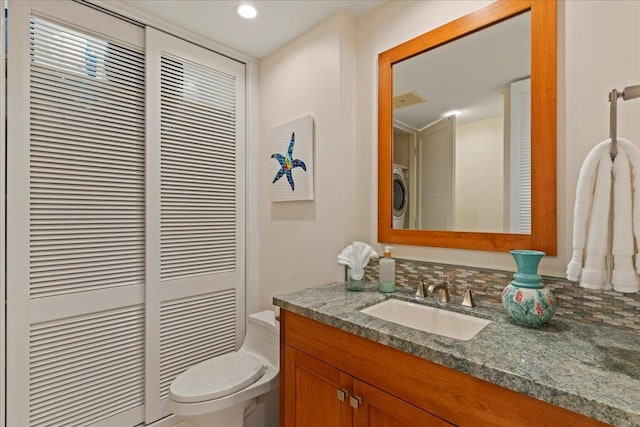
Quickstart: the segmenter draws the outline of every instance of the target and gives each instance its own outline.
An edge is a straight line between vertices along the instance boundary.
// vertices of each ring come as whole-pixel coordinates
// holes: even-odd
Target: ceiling
[[[127,7],[164,20],[221,44],[236,51],[257,59],[262,59],[296,38],[329,16],[341,10],[345,10],[355,16],[365,13],[386,2],[382,0],[257,0],[251,1],[229,0],[121,0],[113,3],[120,3]],[[249,20],[240,17],[235,10],[242,3],[250,3],[256,7],[258,14],[256,18]]]

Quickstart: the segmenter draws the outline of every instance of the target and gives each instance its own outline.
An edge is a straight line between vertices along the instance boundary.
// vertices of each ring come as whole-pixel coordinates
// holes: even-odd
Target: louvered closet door
[[[454,180],[455,138],[455,116],[450,116],[439,121],[420,131],[419,136],[418,164],[419,176],[418,186],[420,195],[418,205],[419,229],[440,230],[450,230],[454,228],[454,192],[455,184]]]
[[[147,133],[148,141],[147,197],[148,201],[147,236],[148,257],[147,262],[147,356],[146,422],[151,422],[167,414],[166,405],[170,383],[177,375],[195,363],[235,350],[244,337],[244,150],[245,84],[243,64],[152,29],[147,29],[148,106],[149,110]],[[156,87],[161,87],[160,94],[150,89]]]
[[[45,2],[10,1],[8,88],[9,92],[8,155],[8,281],[7,426],[133,426],[143,421],[144,404],[145,156],[145,85],[144,30],[72,2]]]

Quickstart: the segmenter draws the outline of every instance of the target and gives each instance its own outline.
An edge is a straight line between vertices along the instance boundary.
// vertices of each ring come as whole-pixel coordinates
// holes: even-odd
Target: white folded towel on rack
[[[616,156],[613,162],[613,237],[612,245],[613,265],[611,280],[614,290],[621,292],[636,292],[639,288],[638,276],[633,266],[634,254],[634,240],[632,214],[632,201],[633,195],[631,179],[631,168],[629,158],[626,152],[628,148],[619,143]]]
[[[610,289],[608,260],[610,241],[610,213],[612,161],[608,149],[600,155],[596,172],[595,185],[593,192],[593,200],[590,217],[588,223],[588,230],[586,246],[585,261],[580,280],[580,286],[590,289]]]
[[[594,186],[600,160],[603,155],[608,155],[610,148],[610,140],[599,143],[588,154],[584,161],[579,174],[574,212],[573,247],[573,254],[567,268],[567,279],[574,281],[578,281],[581,276],[584,259],[584,254],[589,227],[589,221],[593,203]]]
[[[612,252],[614,256],[614,267],[612,275],[613,289],[618,292],[631,293],[640,291],[640,278],[637,274],[640,270],[640,265],[638,261],[639,254],[635,248],[640,242],[640,148],[632,142],[622,138],[618,138],[618,150],[623,153],[623,157],[618,162],[618,156],[614,161],[614,201],[617,200],[624,205],[619,208],[617,202],[614,206],[614,236]],[[622,210],[623,214],[619,222],[618,210]],[[618,237],[620,244],[616,244],[616,235]],[[623,252],[623,259],[617,254]],[[618,178],[617,174],[625,174]]]
[[[632,211],[633,233],[636,242],[636,246],[640,246],[640,147],[630,141],[623,138],[617,138],[618,144],[625,152],[629,160],[631,168],[632,184],[632,190],[633,194],[632,201]],[[640,255],[636,251],[635,258],[635,266],[636,272],[640,273]]]
[[[613,288],[615,291],[627,293],[640,291],[640,255],[636,248],[640,247],[640,147],[626,139],[618,138],[616,159],[612,161],[610,154],[611,140],[609,139],[596,145],[587,156],[580,171],[576,193],[576,202],[574,210],[573,253],[567,268],[567,279],[579,282],[584,288],[604,290]]]

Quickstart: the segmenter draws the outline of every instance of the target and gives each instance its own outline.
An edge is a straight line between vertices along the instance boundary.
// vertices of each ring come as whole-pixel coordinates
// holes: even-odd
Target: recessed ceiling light
[[[238,14],[242,17],[248,19],[252,19],[256,17],[257,15],[257,11],[255,7],[249,4],[241,4],[237,9]]]
[[[451,110],[453,111],[449,111],[444,114],[445,117],[456,116],[458,116],[462,114],[462,112],[458,110]]]

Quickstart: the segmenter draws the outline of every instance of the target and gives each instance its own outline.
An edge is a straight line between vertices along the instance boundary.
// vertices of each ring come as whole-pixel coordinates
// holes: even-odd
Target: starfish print
[[[272,182],[273,184],[277,181],[285,174],[293,192],[295,190],[295,186],[292,174],[292,170],[296,167],[301,167],[306,173],[306,165],[302,160],[298,159],[293,159],[292,155],[295,142],[295,132],[292,132],[291,138],[288,149],[287,155],[286,157],[281,154],[272,154],[271,157],[277,159],[281,166],[275,177]]]

